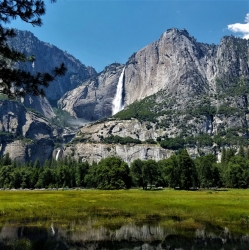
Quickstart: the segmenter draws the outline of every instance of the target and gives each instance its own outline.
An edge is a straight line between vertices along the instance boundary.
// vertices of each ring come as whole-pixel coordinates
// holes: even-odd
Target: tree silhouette
[[[51,82],[58,76],[65,75],[66,69],[63,62],[59,67],[54,68],[51,73],[45,73],[37,72],[34,76],[29,72],[13,68],[13,63],[20,62],[24,63],[29,61],[32,62],[36,60],[31,54],[29,56],[15,50],[8,45],[8,39],[12,38],[16,35],[14,29],[3,28],[3,24],[9,23],[13,20],[17,18],[34,26],[41,26],[42,24],[41,16],[45,14],[45,6],[44,1],[38,0],[1,0],[0,3],[0,93],[7,95],[10,98],[23,97],[25,94],[45,96],[43,88],[48,87],[50,82]],[[51,0],[52,3],[57,1],[55,0]]]

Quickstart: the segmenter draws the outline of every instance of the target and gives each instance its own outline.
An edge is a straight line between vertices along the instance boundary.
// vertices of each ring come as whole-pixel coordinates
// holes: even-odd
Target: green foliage
[[[189,190],[192,187],[196,187],[198,184],[197,178],[197,174],[194,162],[193,161],[190,157],[186,149],[183,149],[181,153],[179,155],[179,159],[180,177],[180,188],[183,189]]]
[[[127,189],[131,187],[131,183],[130,170],[127,164],[119,158],[115,157],[110,157],[100,161],[100,162],[96,167],[95,174],[95,180],[97,184],[97,188],[100,189]]]
[[[8,99],[8,97],[6,95],[2,94],[0,94],[0,101],[3,101]]]
[[[196,146],[197,138],[196,138],[192,136],[187,136],[185,139],[185,145],[189,147],[195,147]]]
[[[202,103],[196,107],[192,110],[189,110],[190,114],[193,116],[198,116],[203,115],[208,116],[212,116],[216,114],[216,108],[213,106],[208,102],[209,103]]]
[[[175,137],[177,138],[166,138],[160,142],[161,147],[166,148],[164,149],[178,150],[184,147],[184,143],[185,143],[184,139],[180,137]]]
[[[248,188],[249,184],[249,166],[245,159],[246,158],[244,158],[240,156],[233,156],[230,160],[227,165],[227,175],[226,184],[228,187],[241,188]]]
[[[149,144],[157,144],[157,142],[152,139],[147,139],[145,142]]]
[[[174,155],[173,155],[167,159],[160,160],[158,163],[159,168],[162,169],[162,177],[164,181],[164,186],[167,186],[172,188],[176,187],[180,187],[180,169],[178,156]]]
[[[154,122],[154,124],[157,120],[156,117],[160,115],[158,114],[160,113],[154,112],[153,108],[155,107],[155,97],[153,96],[149,97],[148,97],[140,101],[136,101],[123,110],[116,114],[114,117],[123,120],[128,120],[132,118],[135,118],[139,120],[140,121],[144,121],[149,122],[147,121]]]
[[[52,160],[47,160],[41,167],[39,160],[24,164],[12,161],[8,153],[4,156],[0,157],[0,188],[39,188],[82,187],[105,189],[117,189],[130,188],[131,185],[145,189],[158,186],[169,187],[176,187],[187,190],[196,187],[208,188],[213,187],[222,187],[245,188],[249,188],[249,166],[248,153],[241,146],[237,155],[235,155],[237,150],[230,148],[223,148],[222,151],[221,163],[217,163],[216,157],[210,154],[199,157],[193,161],[190,157],[185,149],[179,150],[176,155],[171,155],[168,159],[164,159],[157,162],[151,159],[142,161],[138,159],[131,163],[130,169],[124,161],[116,157],[111,157],[104,159],[98,163],[94,163],[90,166],[87,162],[77,161],[70,157],[66,157],[58,161]]]
[[[86,141],[86,139],[82,137],[78,136],[76,137],[74,137],[70,143],[71,144],[82,143]]]
[[[108,136],[110,137],[106,137],[101,140],[105,143],[113,144],[111,143],[119,144],[117,143],[123,144],[123,145],[132,143],[135,144],[139,144],[143,143],[138,139],[136,139],[129,137],[122,137],[115,135],[115,136],[113,135]]]
[[[26,55],[23,53],[17,51],[9,46],[7,41],[15,36],[15,30],[13,29],[4,28],[3,24],[9,23],[12,19],[20,18],[21,20],[34,26],[42,26],[41,16],[45,14],[45,6],[44,1],[36,0],[29,1],[27,0],[18,0],[14,1],[10,0],[0,1],[0,66],[1,84],[0,93],[5,95],[9,98],[23,97],[25,94],[45,96],[44,88],[48,86],[56,77],[65,75],[66,69],[64,64],[62,63],[60,67],[56,67],[51,74],[38,72],[34,76],[31,73],[12,67],[17,63],[23,64],[35,61],[34,55]],[[50,1],[55,3],[55,0]]]
[[[157,162],[151,159],[144,161],[138,159],[131,163],[131,174],[134,186],[141,187],[144,189],[151,188],[154,186],[157,186],[163,183],[162,176],[161,172],[158,166]]]
[[[199,182],[200,187],[208,188],[213,187],[220,187],[221,185],[220,174],[217,166],[216,163],[217,160],[215,156],[211,154],[209,154],[198,158],[195,163],[198,172]]]
[[[38,117],[45,118],[43,114],[42,114],[38,111],[37,110],[32,108],[28,108],[26,107],[27,110],[31,112],[36,114]]]
[[[241,109],[233,107],[232,107],[228,104],[226,103],[222,103],[224,104],[220,105],[219,110],[218,108],[217,114],[224,115],[227,117],[233,115],[241,115]]]
[[[51,118],[50,120],[51,124],[59,127],[65,127],[70,126],[69,120],[73,118],[72,117],[68,112],[58,108],[55,108],[53,109],[56,116]]]
[[[133,185],[139,187],[143,187],[143,189],[145,189],[147,185],[147,183],[145,183],[144,176],[143,168],[144,166],[144,162],[142,160],[138,159],[136,159],[136,160],[132,162],[130,169],[133,183]]]
[[[196,137],[197,145],[200,147],[211,146],[213,145],[213,141],[211,136],[207,134],[201,134]]]
[[[245,78],[232,77],[228,76],[229,77],[223,77],[223,79],[218,78],[216,81],[217,88],[220,93],[221,98],[222,97],[229,96],[229,97],[233,96],[243,96],[248,94],[249,92],[249,83],[247,79]]]

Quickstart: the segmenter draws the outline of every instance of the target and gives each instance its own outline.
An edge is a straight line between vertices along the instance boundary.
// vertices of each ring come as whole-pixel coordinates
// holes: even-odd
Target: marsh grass
[[[80,220],[83,221],[93,220],[96,227],[101,226],[105,226],[109,228],[117,228],[128,223],[145,224],[143,223],[158,224],[169,227],[192,230],[199,228],[208,226],[215,227],[228,227],[233,230],[239,232],[249,232],[249,190],[230,190],[226,192],[188,191],[177,191],[168,189],[158,192],[154,192],[138,190],[103,191],[97,190],[57,191],[0,191],[0,224],[9,223],[35,225],[41,225],[48,224],[52,221],[61,225],[67,227],[69,222]]]

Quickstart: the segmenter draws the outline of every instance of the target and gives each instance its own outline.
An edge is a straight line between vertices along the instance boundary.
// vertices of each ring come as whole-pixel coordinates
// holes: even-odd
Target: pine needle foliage
[[[0,93],[8,96],[8,98],[13,98],[22,97],[28,94],[38,96],[38,95],[45,96],[44,88],[48,87],[50,82],[52,82],[56,77],[65,75],[66,68],[63,62],[60,66],[54,68],[51,73],[45,73],[37,72],[34,76],[29,72],[14,68],[14,64],[18,62],[22,63],[35,61],[34,55],[26,55],[23,53],[17,51],[8,45],[8,40],[16,36],[15,30],[6,28],[2,25],[9,23],[13,20],[20,18],[21,20],[34,26],[42,26],[42,21],[41,16],[45,14],[45,5],[44,1],[38,0],[1,0],[0,3]],[[56,0],[51,0],[51,2],[56,2]]]

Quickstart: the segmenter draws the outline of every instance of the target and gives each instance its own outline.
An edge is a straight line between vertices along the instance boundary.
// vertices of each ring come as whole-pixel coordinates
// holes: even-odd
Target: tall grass
[[[249,232],[249,190],[244,190],[214,191],[210,192],[206,191],[177,191],[168,189],[160,191],[126,190],[112,191],[89,190],[69,191],[0,191],[0,225],[7,222],[11,223],[36,225],[40,223],[51,223],[51,221],[63,225],[67,225],[69,221],[85,221],[90,219],[95,221],[96,226],[103,225],[109,227],[117,227],[132,222],[137,224],[150,223],[160,223],[161,225],[185,229],[193,229],[210,226],[215,227],[228,227],[234,231]]]

